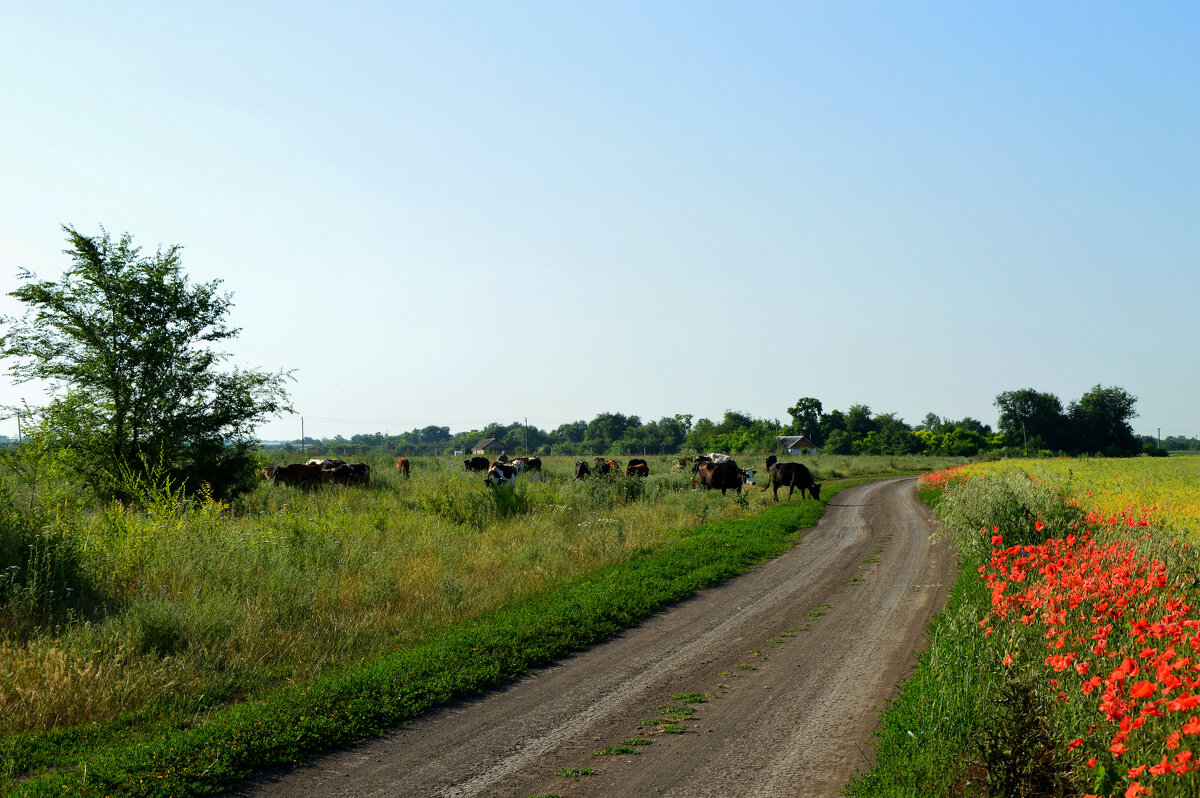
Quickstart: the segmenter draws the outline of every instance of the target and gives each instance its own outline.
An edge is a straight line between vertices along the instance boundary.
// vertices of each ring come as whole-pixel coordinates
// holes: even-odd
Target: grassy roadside
[[[86,730],[76,729],[59,742],[72,744],[71,767],[63,767],[29,780],[1,785],[13,795],[196,795],[216,793],[261,768],[297,761],[314,752],[358,741],[413,718],[435,705],[497,685],[568,652],[597,642],[672,602],[745,571],[788,548],[798,531],[818,522],[825,503],[806,501],[769,508],[752,517],[697,526],[684,534],[676,545],[637,554],[628,562],[595,570],[548,590],[521,598],[465,623],[452,626],[403,651],[325,674],[304,683],[279,689],[212,714],[206,722],[191,728],[164,726],[152,733],[125,740],[109,725],[90,740]],[[26,747],[17,742],[4,754],[19,760],[17,772],[29,772],[47,743],[46,738],[28,738]],[[829,488],[825,500],[852,482]]]

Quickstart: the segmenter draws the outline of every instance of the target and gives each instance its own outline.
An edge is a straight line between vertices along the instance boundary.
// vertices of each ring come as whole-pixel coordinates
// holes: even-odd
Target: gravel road
[[[834,495],[819,526],[803,534],[795,548],[748,574],[697,594],[614,638],[542,669],[508,687],[444,707],[375,741],[317,758],[309,766],[271,772],[234,791],[239,796],[430,796],[456,797],[593,796],[755,796],[836,796],[856,770],[869,768],[878,712],[912,668],[927,623],[942,607],[955,575],[955,555],[948,545],[929,541],[933,525],[928,509],[916,499],[914,478],[863,483]],[[639,722],[661,716],[663,705],[691,707],[696,714],[682,720],[686,733],[668,733]],[[633,754],[594,756],[594,752],[633,738],[650,739]],[[683,704],[672,695],[704,693],[704,703]],[[558,775],[563,769],[595,771],[572,779]]]

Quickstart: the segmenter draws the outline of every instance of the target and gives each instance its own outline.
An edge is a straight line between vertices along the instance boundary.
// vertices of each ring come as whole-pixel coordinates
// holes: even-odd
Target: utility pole
[[[304,418],[305,417],[301,416],[301,427],[302,433],[301,438],[302,450],[302,454],[306,453],[306,444],[304,428]]]
[[[524,432],[525,444],[526,455],[530,454],[529,449],[529,435],[528,418],[526,417],[524,418],[525,424]]]

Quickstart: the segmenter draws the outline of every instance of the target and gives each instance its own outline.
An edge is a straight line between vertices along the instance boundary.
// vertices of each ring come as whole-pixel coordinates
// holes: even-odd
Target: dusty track
[[[927,622],[941,608],[954,574],[954,556],[945,545],[930,543],[930,513],[916,500],[913,479],[895,479],[848,488],[829,502],[824,519],[790,551],[749,574],[698,594],[608,641],[544,669],[504,689],[445,707],[376,741],[316,759],[309,767],[273,772],[236,791],[242,796],[696,796],[835,796],[856,770],[868,767],[877,712],[911,668]],[[649,733],[638,724],[679,693],[707,693],[683,734]],[[592,756],[593,752],[639,736],[653,739],[638,755]],[[556,774],[561,770],[590,768],[596,773],[573,780]]]

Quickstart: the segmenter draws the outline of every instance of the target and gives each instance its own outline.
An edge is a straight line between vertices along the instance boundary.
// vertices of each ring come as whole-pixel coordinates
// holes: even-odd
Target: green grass
[[[34,774],[28,781],[9,781],[2,786],[15,795],[104,795],[114,791],[129,795],[203,795],[225,789],[258,769],[298,761],[315,752],[360,741],[413,718],[432,707],[510,680],[563,654],[598,641],[685,596],[747,570],[791,546],[797,530],[814,525],[823,505],[807,501],[767,508],[755,515],[703,524],[683,531],[671,545],[630,551],[619,562],[559,580],[545,589],[512,598],[497,608],[428,632],[423,640],[407,640],[397,652],[365,656],[360,663],[330,666],[295,684],[264,689],[245,700],[209,711],[201,724],[169,715],[156,723],[152,705],[143,715],[38,734],[15,735],[4,741],[5,770],[10,775]]]

